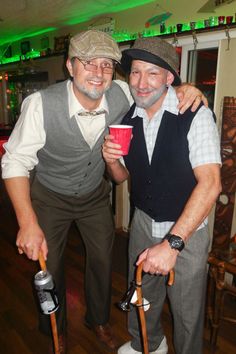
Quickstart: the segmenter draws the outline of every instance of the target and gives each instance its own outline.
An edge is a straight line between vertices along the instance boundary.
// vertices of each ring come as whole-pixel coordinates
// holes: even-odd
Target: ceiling
[[[0,44],[7,42],[11,42],[26,37],[71,25],[82,23],[100,15],[114,13],[153,2],[153,0],[76,0],[0,0]]]
[[[11,43],[20,39],[34,36],[66,27],[83,23],[90,20],[94,20],[102,16],[115,16],[121,14],[116,24],[125,27],[122,21],[128,26],[139,26],[142,30],[147,19],[155,15],[168,11],[174,15],[169,20],[186,22],[190,19],[194,20],[206,17],[213,13],[225,15],[235,13],[235,0],[221,0],[222,6],[215,7],[215,0],[195,0],[194,2],[187,0],[162,0],[158,1],[154,0],[0,0],[0,44]],[[125,18],[126,12],[130,14]],[[132,8],[132,12],[128,11]]]

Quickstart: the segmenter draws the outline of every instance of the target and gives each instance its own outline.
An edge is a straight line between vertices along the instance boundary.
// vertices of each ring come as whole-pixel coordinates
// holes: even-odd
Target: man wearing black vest
[[[110,349],[114,350],[116,346],[109,324],[111,296],[111,279],[112,249],[114,238],[114,220],[110,204],[110,184],[103,178],[105,165],[101,152],[101,146],[108,131],[108,125],[119,123],[133,102],[128,86],[125,82],[112,81],[115,65],[120,62],[121,54],[118,45],[108,34],[94,30],[88,30],[72,37],[69,48],[67,67],[72,79],[51,86],[26,98],[22,105],[21,115],[8,142],[5,146],[6,152],[2,159],[2,174],[20,226],[16,243],[20,254],[24,252],[29,259],[37,260],[40,251],[47,260],[47,267],[52,275],[56,285],[60,306],[56,313],[61,350],[61,354],[66,352],[64,341],[66,330],[66,294],[64,268],[64,254],[68,231],[72,222],[76,223],[86,248],[85,293],[87,307],[84,321],[95,333],[98,339]],[[191,95],[199,105],[201,99],[201,91],[189,87],[181,104],[183,109],[192,104]],[[45,333],[50,334],[50,323],[47,315],[41,315],[40,320],[40,329]],[[31,185],[29,181],[29,172],[34,170],[35,175]]]
[[[178,101],[172,85],[180,85],[178,55],[172,45],[158,38],[137,39],[133,47],[123,52],[122,61],[124,69],[130,73],[129,84],[135,103],[121,123],[133,126],[133,135],[129,153],[120,160],[122,153],[120,145],[112,143],[112,135],[107,135],[103,147],[103,154],[110,175],[118,184],[130,177],[131,192],[130,197],[135,209],[131,225],[129,248],[129,280],[134,278],[135,266],[143,262],[143,269],[146,273],[143,278],[143,295],[151,304],[150,309],[146,312],[149,352],[153,354],[167,354],[168,348],[161,324],[160,318],[163,305],[167,294],[169,298],[174,321],[174,346],[177,354],[202,354],[204,308],[206,277],[206,270],[209,240],[207,225],[207,217],[221,189],[220,176],[220,151],[218,135],[212,112],[202,105],[193,113],[189,108],[181,117],[177,107]],[[136,354],[142,352],[139,327],[136,311],[130,311],[128,321],[128,326],[132,339],[119,348],[118,354]],[[171,287],[166,287],[166,276],[173,267],[175,271],[175,284]]]

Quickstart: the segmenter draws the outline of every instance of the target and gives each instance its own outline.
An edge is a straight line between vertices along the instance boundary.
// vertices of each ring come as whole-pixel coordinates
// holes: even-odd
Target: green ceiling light
[[[104,13],[110,13],[108,14],[120,12],[129,9],[136,8],[143,5],[153,2],[153,0],[131,0],[126,2],[122,2],[118,5],[117,1],[114,1],[114,5],[112,0],[109,5],[105,4],[98,8],[98,6],[96,3],[96,9],[91,6],[91,11],[87,13],[88,14],[82,16],[79,14],[73,18],[68,19],[70,20],[65,21],[65,25],[74,25],[86,22],[90,20],[99,16],[104,16]]]
[[[53,27],[50,27],[43,29],[33,32],[32,33],[19,36],[19,35],[10,36],[9,38],[7,37],[1,39],[0,42],[0,46],[1,46],[8,43],[12,43],[18,41],[20,41],[22,39],[34,37],[40,35],[53,31],[54,31],[58,28]]]

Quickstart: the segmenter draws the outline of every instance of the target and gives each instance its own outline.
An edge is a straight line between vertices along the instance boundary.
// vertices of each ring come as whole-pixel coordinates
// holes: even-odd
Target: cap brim
[[[121,66],[124,71],[124,72],[129,73],[131,68],[132,60],[140,60],[142,61],[151,63],[159,66],[170,71],[174,76],[174,80],[172,84],[173,86],[177,86],[181,84],[181,80],[180,76],[176,73],[174,69],[171,68],[169,64],[159,57],[147,51],[139,49],[131,49],[133,48],[122,51]]]

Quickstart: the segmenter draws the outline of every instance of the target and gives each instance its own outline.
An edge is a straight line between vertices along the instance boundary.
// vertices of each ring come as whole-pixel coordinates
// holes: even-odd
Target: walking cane
[[[139,315],[141,327],[142,336],[143,342],[144,354],[148,354],[149,353],[148,348],[148,342],[147,335],[146,322],[145,317],[143,304],[142,287],[142,275],[143,263],[140,263],[137,269],[136,278],[136,282],[137,300],[136,305],[138,308]],[[170,286],[173,285],[174,281],[174,272],[172,269],[169,273],[168,285]]]
[[[145,305],[149,305],[148,301],[142,297],[142,275],[143,263],[140,263],[136,271],[136,279],[131,282],[131,285],[123,297],[120,302],[117,303],[118,308],[125,312],[129,312],[131,310],[130,303],[139,308],[138,309],[140,321],[142,337],[143,340],[144,354],[148,354],[148,346],[147,333],[145,316],[144,311],[145,311],[144,307],[149,308]],[[169,272],[168,283],[167,283],[170,287],[174,282],[174,269]]]
[[[53,313],[50,313],[50,317],[52,333],[53,337],[54,351],[55,354],[60,354],[59,343],[58,336],[56,319],[55,312],[51,312]],[[46,263],[41,252],[39,254],[39,261],[41,269],[43,272],[47,272]],[[57,305],[56,310],[58,307]],[[58,306],[58,303],[57,304]]]

